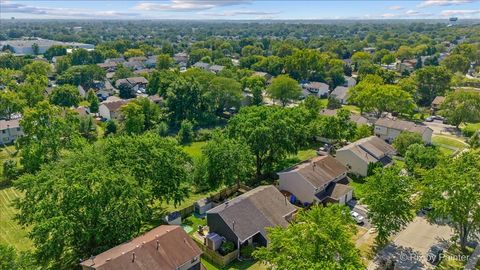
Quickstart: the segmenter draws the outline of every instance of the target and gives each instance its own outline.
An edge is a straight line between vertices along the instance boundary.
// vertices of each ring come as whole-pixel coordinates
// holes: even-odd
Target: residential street
[[[396,235],[392,243],[379,252],[374,262],[370,263],[367,269],[376,269],[377,264],[381,258],[386,259],[394,259],[396,262],[396,269],[407,269],[411,270],[418,269],[433,269],[433,265],[427,261],[427,254],[430,248],[434,245],[439,244],[445,249],[448,247],[448,240],[453,236],[453,232],[451,228],[445,225],[437,225],[429,224],[425,218],[421,216],[417,216],[405,229]]]

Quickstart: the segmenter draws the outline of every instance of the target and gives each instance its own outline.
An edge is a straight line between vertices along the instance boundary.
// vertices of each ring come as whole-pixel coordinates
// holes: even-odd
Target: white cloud
[[[404,13],[402,17],[429,17],[433,15],[432,13],[421,12],[417,10],[409,10]]]
[[[115,18],[113,17],[123,18],[127,16],[138,16],[138,13],[120,12],[111,10],[107,11],[97,11],[85,9],[63,8],[56,8],[35,6],[17,3],[14,3],[10,1],[0,1],[0,10],[4,13],[17,13],[37,15],[41,15],[49,17],[66,17],[89,18]]]
[[[477,0],[426,0],[424,1],[417,6],[419,7],[423,7],[442,6],[450,6],[466,4],[475,2]]]
[[[170,2],[166,4],[157,3],[149,2],[143,2],[134,7],[134,9],[148,11],[195,11],[211,9],[216,7],[229,6],[251,3],[251,0],[224,0],[220,1],[210,0],[170,0]]]
[[[384,18],[394,18],[399,16],[399,14],[385,13],[386,14],[382,14],[381,17]]]
[[[391,6],[387,8],[390,10],[400,10],[405,9],[403,7],[399,6]]]
[[[202,12],[197,14],[208,16],[218,16],[222,17],[231,16],[246,15],[255,16],[259,16],[263,18],[270,18],[274,17],[271,15],[275,15],[281,13],[277,11],[270,11],[272,12],[266,11],[245,10],[227,10],[229,11],[215,12]]]
[[[449,17],[451,16],[474,15],[480,14],[480,9],[476,9],[478,10],[443,10],[441,13],[442,16]]]

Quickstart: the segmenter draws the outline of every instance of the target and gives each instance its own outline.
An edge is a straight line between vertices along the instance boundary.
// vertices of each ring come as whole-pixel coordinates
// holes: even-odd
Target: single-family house
[[[343,86],[348,87],[352,87],[356,85],[357,83],[356,79],[350,76],[344,76],[345,80],[345,84],[344,82]]]
[[[347,104],[349,87],[342,86],[338,86],[331,92],[331,96],[338,100],[341,104]]]
[[[369,124],[367,119],[361,115],[350,112],[350,120],[358,125],[365,125]],[[337,110],[335,109],[324,109],[320,110],[320,115],[329,116],[333,116],[337,115]]]
[[[162,225],[144,234],[129,241],[83,261],[80,264],[83,270],[148,270],[152,269],[171,270],[197,270],[204,269],[201,263],[200,258],[202,251],[197,245],[180,226]]]
[[[96,65],[98,66],[109,72],[111,72],[115,71],[118,64],[118,63],[111,61],[113,62],[109,62],[99,63]]]
[[[254,241],[257,245],[266,246],[268,243],[266,228],[278,226],[286,227],[291,219],[296,209],[278,189],[271,185],[258,187],[207,211],[207,224],[210,231],[224,237],[228,241],[233,242],[237,248],[243,245],[252,244]]]
[[[153,95],[148,96],[149,100],[159,106],[163,106],[164,102],[163,98],[157,94]]]
[[[87,92],[84,88],[83,86],[79,85],[77,87],[79,94],[82,98],[85,98],[87,93]]]
[[[290,201],[300,201],[301,203],[314,204],[320,203],[324,204],[333,202],[336,203],[344,204],[352,199],[353,189],[348,185],[347,168],[340,162],[331,156],[319,156],[309,160],[304,161],[278,173],[279,179],[279,190],[286,191],[291,194]]]
[[[205,71],[209,71],[210,65],[210,64],[202,62],[198,62],[194,64],[193,67],[205,70]]]
[[[373,47],[366,47],[362,49],[364,50],[363,51],[371,54],[375,53],[376,49]]]
[[[7,144],[12,143],[19,137],[23,136],[23,131],[21,127],[20,126],[20,119],[13,119],[9,120],[0,120],[0,140],[1,144]]]
[[[435,112],[439,110],[440,110],[441,106],[444,102],[445,101],[445,97],[443,96],[436,96],[432,102],[431,105],[431,109],[434,113]]]
[[[133,70],[140,70],[145,68],[144,62],[136,61],[130,61],[123,63],[123,65],[126,68]]]
[[[138,76],[140,77],[131,77],[123,79],[120,79],[115,82],[116,87],[118,88],[121,86],[119,85],[126,84],[131,89],[136,92],[139,91],[143,91],[146,89],[148,82],[148,81],[146,78],[142,77]]]
[[[112,62],[116,64],[121,64],[125,62],[126,60],[122,57],[118,57],[120,58],[109,58],[104,61],[104,63],[110,63]]]
[[[273,76],[268,73],[264,72],[257,71],[253,73],[252,76],[257,76],[261,77],[265,79],[265,82],[269,81],[272,77]]]
[[[321,82],[310,82],[308,83],[302,84],[302,88],[307,91],[315,95],[320,97],[324,97],[328,96],[329,90],[329,85]]]
[[[367,176],[370,163],[380,163],[386,166],[392,162],[392,157],[396,152],[393,147],[381,139],[375,136],[371,136],[359,140],[353,143],[347,145],[341,148],[336,151],[336,159],[346,166],[349,172],[363,176]]]
[[[188,54],[184,52],[181,52],[174,54],[173,58],[175,62],[175,63],[180,65],[182,63],[186,63],[184,64],[188,63]]]
[[[116,120],[119,118],[120,114],[120,109],[123,105],[127,103],[129,101],[123,100],[116,100],[114,101],[106,101],[101,103],[99,107],[99,113],[102,118],[109,120]]]
[[[209,67],[209,71],[216,74],[218,74],[226,67],[219,65],[213,65]]]
[[[406,131],[420,134],[425,144],[430,144],[433,131],[430,127],[423,125],[416,124],[412,122],[398,119],[392,119],[384,117],[378,119],[375,123],[374,134],[382,139],[391,143],[401,132]]]
[[[154,55],[153,56],[149,56],[144,62],[145,67],[150,68],[155,68],[157,64],[157,57],[159,56]]]
[[[143,56],[139,56],[135,57],[130,57],[128,60],[128,62],[142,62],[142,63],[146,61],[147,59],[147,57]]]

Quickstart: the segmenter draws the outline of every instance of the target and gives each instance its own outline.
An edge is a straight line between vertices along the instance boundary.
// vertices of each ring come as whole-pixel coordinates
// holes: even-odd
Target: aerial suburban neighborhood
[[[477,0],[345,1],[208,1],[186,0],[144,1],[37,1],[0,1],[0,270],[337,270],[361,270],[480,269],[480,14]]]

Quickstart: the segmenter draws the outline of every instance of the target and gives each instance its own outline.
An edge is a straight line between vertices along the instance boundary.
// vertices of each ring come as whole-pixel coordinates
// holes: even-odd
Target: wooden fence
[[[238,191],[241,190],[247,191],[251,189],[251,188],[245,185],[241,184],[239,188],[236,185],[232,187],[227,187],[212,195],[207,198],[208,199],[213,202],[222,202]],[[194,202],[193,204],[178,210],[177,210],[173,212],[178,212],[181,214],[182,218],[188,217],[190,215],[195,211]]]
[[[224,267],[234,260],[238,257],[239,250],[237,249],[228,254],[224,256],[223,256],[217,252],[209,248],[198,240],[197,238],[193,237],[192,238],[197,244],[203,252],[202,257],[214,263],[219,266]]]

